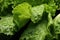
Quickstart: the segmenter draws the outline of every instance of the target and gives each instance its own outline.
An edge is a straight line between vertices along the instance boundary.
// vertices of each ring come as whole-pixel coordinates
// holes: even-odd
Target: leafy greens
[[[20,40],[56,40],[54,39],[59,40],[60,28],[60,22],[59,17],[60,19],[60,14],[59,14],[55,17],[56,13],[56,9],[57,11],[59,9],[60,11],[60,0],[0,0],[0,36],[1,34],[2,33],[8,36],[9,35],[13,35],[21,29],[23,30],[25,26],[26,28],[23,32],[23,33],[19,35],[21,35],[19,39]],[[26,27],[27,22],[28,24]],[[54,16],[55,18],[53,18]],[[30,24],[29,22],[30,20]],[[6,40],[8,40],[7,38]]]

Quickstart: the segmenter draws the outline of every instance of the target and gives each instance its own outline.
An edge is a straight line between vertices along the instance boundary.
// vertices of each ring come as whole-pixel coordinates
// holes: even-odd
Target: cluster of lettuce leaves
[[[19,30],[24,27],[25,27],[26,24],[30,21],[31,21],[28,25],[26,29],[26,31],[25,29],[23,33],[22,33],[20,38],[18,39],[21,40],[59,40],[60,28],[60,22],[59,17],[60,19],[60,14],[58,14],[54,19],[51,17],[54,17],[56,12],[56,10],[58,10],[59,9],[60,11],[60,0],[0,0],[0,33],[2,33],[6,35],[14,35],[15,32],[19,32],[17,31]]]

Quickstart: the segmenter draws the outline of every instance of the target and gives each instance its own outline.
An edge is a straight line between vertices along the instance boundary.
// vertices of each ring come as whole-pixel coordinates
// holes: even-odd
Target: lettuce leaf
[[[59,21],[60,17],[60,14],[59,14],[55,17],[54,22],[54,24],[55,34],[60,34],[60,19]]]
[[[54,0],[56,4],[58,7],[57,11],[58,10],[60,10],[60,0]]]
[[[44,10],[44,5],[40,5],[38,6],[32,7],[31,12],[31,19],[33,23],[37,23],[40,19],[41,20]]]
[[[0,33],[2,33],[8,35],[13,35],[14,33],[15,31],[16,33],[16,28],[14,23],[13,22],[13,17],[11,16],[0,16]]]
[[[36,23],[41,20],[42,16],[44,12],[48,13],[51,17],[54,16],[55,16],[55,14],[57,7],[55,4],[49,5],[51,4],[47,5],[49,4],[42,4],[38,6],[32,7],[31,12],[31,19],[33,23]]]
[[[55,16],[55,13],[57,8],[57,5],[54,2],[53,4],[52,3],[48,5],[46,4],[44,6],[45,6],[45,10],[46,12],[51,14],[51,16]],[[52,5],[51,4],[52,4]]]
[[[48,13],[43,13],[43,16],[41,20],[37,23],[33,23],[31,22],[28,26],[28,28],[24,31],[19,40],[45,40],[46,36],[51,34],[50,33],[50,32],[48,28],[48,22],[49,24],[48,20],[49,19],[50,19],[50,18]],[[51,20],[49,20],[50,22]],[[50,14],[50,16],[51,16],[51,15]]]
[[[23,27],[29,20],[31,16],[31,4],[30,6],[27,2],[23,2],[25,3],[20,4],[13,9],[12,14],[13,12],[14,21],[17,25],[19,29],[20,28]]]
[[[47,22],[45,21],[43,22],[38,23],[40,24],[36,24],[30,23],[30,25],[28,27],[23,33],[20,38],[20,40],[44,40],[46,35],[48,34],[47,27]],[[43,29],[44,29],[44,30],[43,31]]]

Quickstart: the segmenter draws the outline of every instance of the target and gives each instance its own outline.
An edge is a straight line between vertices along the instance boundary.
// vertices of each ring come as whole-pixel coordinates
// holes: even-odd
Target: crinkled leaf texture
[[[60,10],[60,0],[54,0],[56,4],[57,6],[58,4],[58,10]]]
[[[20,4],[13,9],[12,14],[13,12],[14,21],[17,25],[19,28],[23,27],[29,20],[31,16],[31,7],[27,2],[23,2],[25,3]]]
[[[48,23],[48,14],[46,13],[45,12],[41,20],[37,23],[35,23],[31,22],[28,26],[28,27],[23,33],[20,38],[20,40],[44,40],[47,35],[49,34],[48,25],[49,21]]]
[[[39,21],[40,20],[41,20],[44,10],[44,5],[42,5],[38,6],[32,7],[31,12],[31,19],[33,23],[35,23]]]
[[[57,10],[57,6],[54,2],[52,5],[50,3],[49,5],[45,4],[44,7],[45,5],[45,10],[46,12],[51,14],[51,16],[55,16],[56,8]]]
[[[55,32],[56,34],[60,34],[60,14],[59,14],[55,17],[54,22],[54,26]]]
[[[48,4],[43,4],[44,5],[36,6],[36,7],[32,7],[31,11],[32,10],[32,15],[31,15],[34,18],[30,20],[34,20],[34,21],[32,21],[33,23],[30,23],[30,25],[28,26],[28,28],[23,32],[23,34],[21,35],[20,40],[44,40],[45,39],[45,37],[47,34],[50,34],[50,30],[48,28],[53,22],[52,22],[52,16],[54,16],[56,10],[57,9],[56,5],[53,5],[53,6],[49,4],[49,5]],[[35,19],[37,17],[37,20],[35,21]],[[38,23],[37,21],[39,21]],[[36,21],[37,23],[35,23]],[[53,8],[53,7],[55,7]],[[40,13],[42,13],[40,14]],[[38,16],[40,16],[38,17]],[[40,19],[40,18],[42,18]],[[42,9],[41,8],[42,8]],[[41,10],[40,9],[41,9]],[[38,10],[38,11],[37,11]],[[42,15],[42,16],[41,15]],[[41,17],[40,17],[41,16]],[[35,23],[35,24],[34,23]]]
[[[0,19],[0,33],[3,33],[7,35],[13,35],[16,30],[15,28],[15,24],[13,22],[13,17],[11,16],[1,16]]]
[[[44,40],[46,35],[48,34],[47,27],[47,22],[43,21],[45,22],[40,22],[39,24],[35,24],[31,23],[30,24],[28,27],[23,33],[20,38],[20,40]],[[44,29],[44,30],[43,31],[43,29]]]
[[[48,13],[51,17],[54,16],[55,16],[55,14],[57,7],[55,4],[49,5],[51,4],[47,5],[49,4],[43,4],[38,6],[32,7],[31,12],[31,19],[33,23],[36,23],[41,20],[44,12]]]

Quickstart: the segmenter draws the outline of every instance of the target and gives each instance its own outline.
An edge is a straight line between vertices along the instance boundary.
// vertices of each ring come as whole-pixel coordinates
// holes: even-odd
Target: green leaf
[[[28,27],[23,33],[20,38],[20,40],[44,40],[46,35],[48,34],[47,27],[47,22],[45,21],[43,21],[37,24],[30,23],[30,25]]]
[[[1,16],[0,19],[0,33],[3,33],[7,35],[13,35],[16,30],[15,28],[16,28],[14,23],[13,22],[13,17],[11,16]]]
[[[46,36],[46,35],[50,34],[48,27],[48,22],[49,24],[48,19],[48,14],[46,13],[45,12],[41,20],[42,21],[40,21],[37,23],[33,23],[31,22],[28,26],[28,27],[23,33],[20,38],[20,40],[44,40]]]
[[[46,12],[51,14],[51,16],[55,16],[55,14],[57,7],[55,3],[51,4],[53,5],[50,4],[46,5],[48,4],[43,5],[45,6],[45,10]]]
[[[29,3],[24,2],[24,3],[18,5],[13,9],[12,14],[13,12],[14,21],[17,25],[19,28],[23,27],[29,20],[31,16],[31,5],[27,4]]]
[[[59,14],[55,17],[54,21],[54,24],[55,34],[60,34],[60,14]]]
[[[42,4],[38,6],[32,7],[31,12],[32,10],[31,15],[31,19],[33,23],[36,23],[41,20],[42,17],[44,12],[48,13],[50,17],[55,16],[55,11],[56,13],[57,6],[53,3],[52,5],[48,4]]]
[[[33,23],[35,23],[39,21],[40,20],[41,20],[44,10],[44,5],[40,5],[38,6],[32,7],[31,12],[32,10],[31,15],[31,19]]]
[[[60,0],[54,0],[57,6],[58,6],[58,10],[60,10]]]

